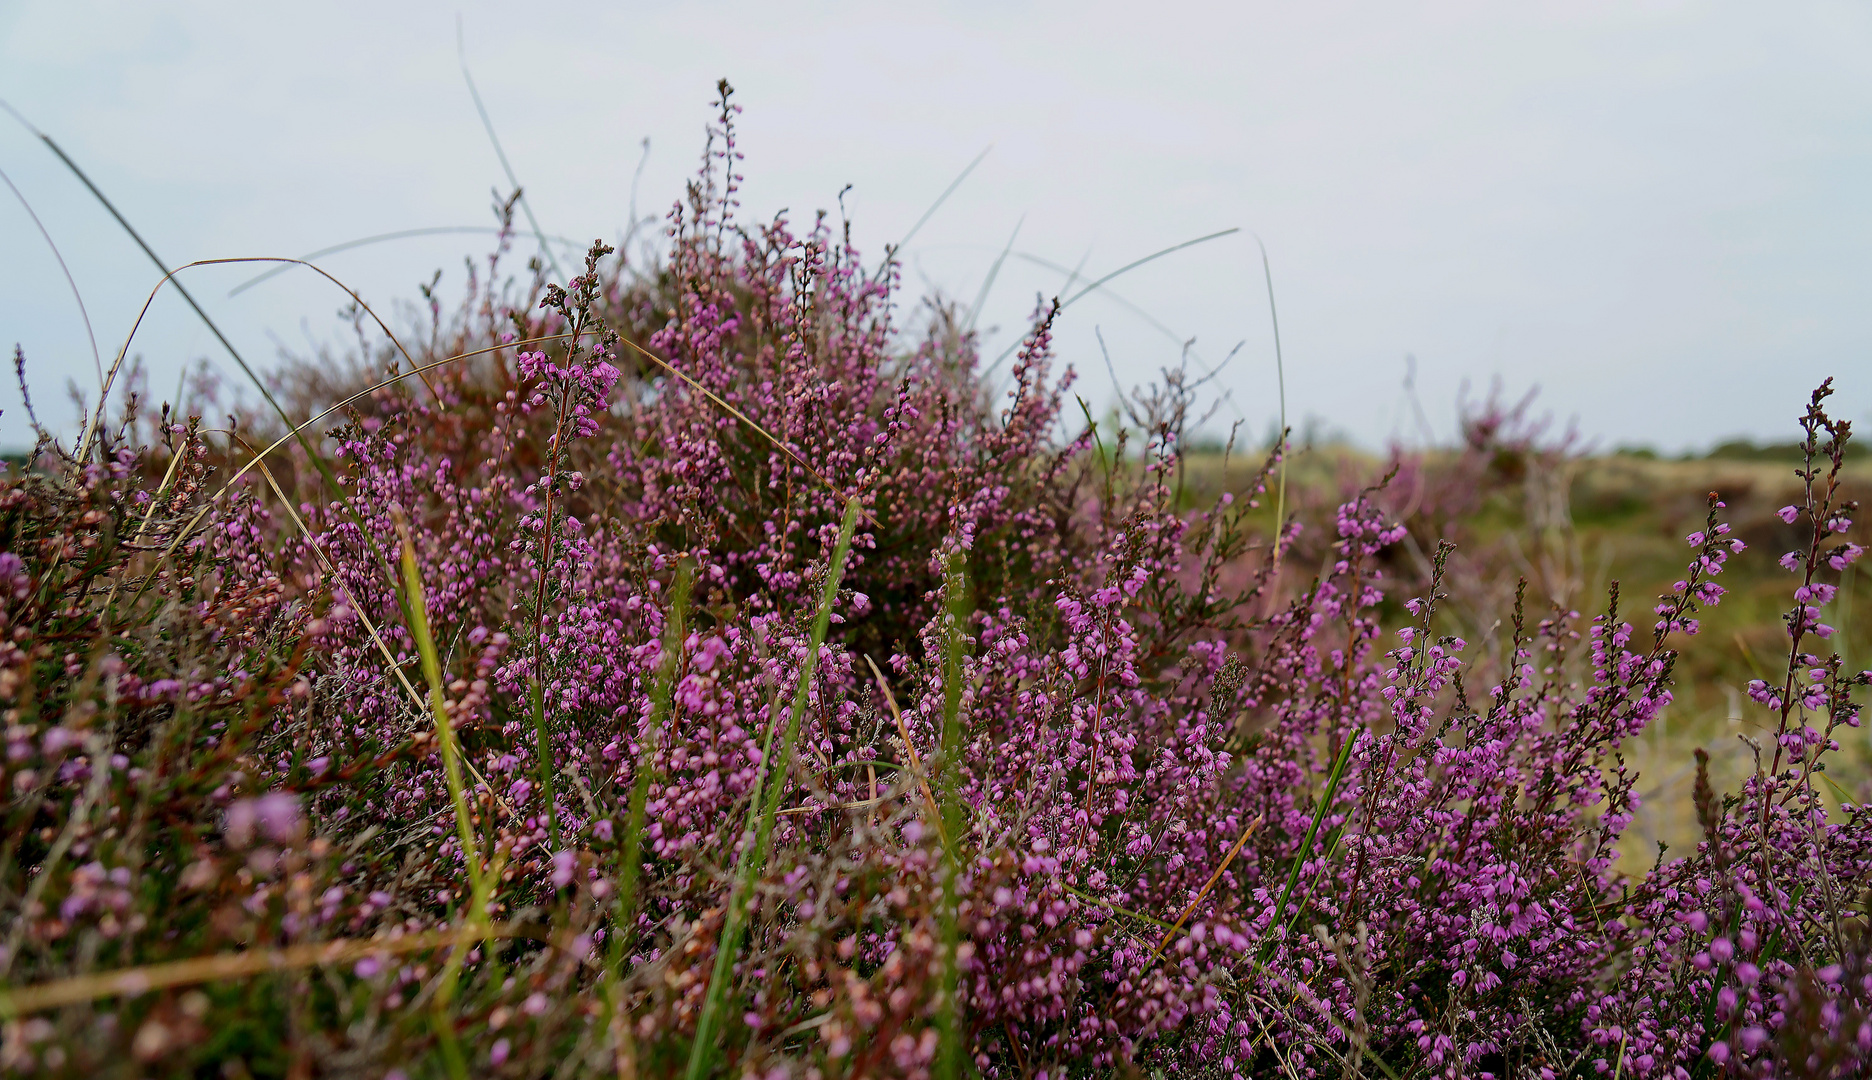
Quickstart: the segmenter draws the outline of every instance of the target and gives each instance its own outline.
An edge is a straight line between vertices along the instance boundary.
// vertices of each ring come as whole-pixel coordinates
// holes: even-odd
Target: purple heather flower
[[[236,800],[226,811],[225,830],[230,846],[246,847],[255,840],[256,831],[273,842],[284,843],[296,837],[302,823],[300,803],[297,796],[287,792],[271,792],[258,798]]]

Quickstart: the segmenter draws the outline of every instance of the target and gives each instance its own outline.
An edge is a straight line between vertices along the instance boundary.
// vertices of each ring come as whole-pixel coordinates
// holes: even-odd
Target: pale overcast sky
[[[1232,226],[1244,232],[1160,259],[1067,311],[1058,341],[1096,407],[1113,394],[1093,331],[1101,329],[1122,381],[1145,379],[1179,350],[1140,310],[1212,360],[1247,342],[1216,385],[1258,438],[1277,410],[1267,303],[1251,231],[1267,241],[1279,300],[1291,417],[1310,416],[1369,445],[1419,436],[1401,390],[1409,354],[1436,434],[1449,437],[1460,383],[1541,386],[1544,405],[1605,445],[1702,446],[1735,434],[1786,439],[1808,388],[1827,373],[1841,379],[1840,413],[1872,422],[1872,17],[1865,3],[957,3],[885,4],[695,3],[118,3],[0,0],[0,96],[61,143],[171,264],[212,256],[297,255],[376,232],[489,223],[489,188],[506,183],[457,67],[456,30],[510,159],[548,233],[615,239],[628,217],[632,175],[649,138],[639,207],[660,215],[696,165],[716,78],[737,86],[749,216],[835,206],[840,188],[868,252],[902,235],[978,152],[993,149],[909,248],[907,284],[970,300],[1018,222],[1016,251],[1096,277],[1160,248]],[[0,115],[0,165],[30,202],[70,263],[108,364],[158,274],[47,150],[12,119]],[[41,416],[67,424],[66,380],[95,385],[91,350],[57,262],[10,191],[0,193],[0,345],[22,344]],[[344,334],[340,294],[299,270],[229,299],[246,270],[195,270],[187,283],[250,359]],[[410,297],[438,266],[450,291],[484,237],[452,235],[382,244],[322,261],[374,302]],[[172,292],[160,299],[134,344],[167,397],[185,360],[233,366]],[[1065,275],[1010,259],[985,308],[992,356]],[[0,388],[0,444],[24,442],[17,392]]]

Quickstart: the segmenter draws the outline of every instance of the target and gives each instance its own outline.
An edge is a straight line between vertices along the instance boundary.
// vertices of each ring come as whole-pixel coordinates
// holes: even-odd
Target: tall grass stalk
[[[442,235],[486,235],[498,237],[510,231],[498,226],[429,226],[375,234],[346,241],[309,252],[297,257],[302,262],[363,247],[397,240]],[[231,298],[266,281],[290,271],[292,266],[279,266],[247,279],[230,289],[226,296]],[[547,236],[548,241],[583,251],[585,244],[559,236]]]
[[[1277,558],[1281,551],[1285,520],[1284,514],[1285,494],[1287,485],[1288,433],[1284,379],[1284,362],[1278,325],[1278,317],[1270,262],[1263,240],[1256,234],[1255,239],[1260,253],[1269,303],[1273,340],[1275,350],[1280,418],[1280,455],[1276,512],[1274,528],[1273,553]]]
[[[1022,227],[1025,214],[1018,221],[1006,245],[991,266],[963,325],[963,333],[970,333],[974,331],[983,306],[1004,263],[1010,253]]]
[[[252,469],[262,466],[263,460],[292,441],[298,442],[333,490],[337,491],[339,504],[358,527],[374,555],[386,568],[371,533],[357,515],[323,458],[313,453],[303,432],[319,421],[411,376],[424,377],[428,372],[458,361],[480,355],[563,339],[569,335],[555,334],[468,351],[398,372],[331,405],[304,421],[294,424],[289,422],[287,433],[256,454],[203,503],[185,526],[178,530],[160,557],[165,561],[173,559],[218,502]],[[145,575],[131,599],[133,606],[156,580],[154,575]],[[311,265],[299,260],[282,260],[295,265]]]
[[[539,242],[541,251],[555,274],[562,278],[565,276],[547,242],[547,238],[536,217],[500,142],[467,63],[462,19],[458,12],[456,21],[458,57],[461,70],[478,114],[504,172]]]
[[[134,998],[158,991],[242,979],[318,966],[338,967],[369,958],[403,956],[440,947],[467,946],[486,940],[535,936],[539,930],[512,923],[412,933],[397,938],[341,939],[311,942],[280,948],[251,948],[100,973],[90,973],[11,990],[0,989],[0,1020],[112,997]]]
[[[1310,853],[1320,824],[1332,805],[1359,734],[1355,731],[1345,739],[1333,764],[1320,800],[1289,871],[1271,919],[1268,924],[1271,929],[1283,926],[1282,920],[1300,872]],[[1275,943],[1270,936],[1269,948]],[[1261,959],[1266,960],[1266,948]]]
[[[619,869],[619,922],[612,941],[619,949],[636,914],[638,881],[641,871],[643,830],[647,795],[656,753],[668,720],[675,681],[679,671],[696,564],[686,557],[679,561],[672,581],[661,647],[662,653],[658,674],[652,690],[652,707],[643,742],[638,753],[622,839],[622,851]]]
[[[179,290],[184,290],[179,278],[181,271],[210,266],[252,263],[276,263],[306,266],[345,292],[361,310],[370,316],[435,397],[436,388],[387,324],[357,292],[338,278],[312,263],[285,257],[233,257],[196,260],[165,272],[145,300],[124,342],[104,376],[97,405],[88,419],[76,458],[81,461],[86,459],[92,439],[101,423],[110,390],[128,355],[130,347],[164,284],[172,284]],[[302,433],[304,425],[295,424],[263,385],[261,391],[280,419],[289,428],[289,436],[297,440],[349,511],[349,504],[328,465],[314,451]],[[242,369],[259,385],[259,380],[242,361]],[[354,522],[363,529],[361,518]]]
[[[813,466],[786,442],[778,438],[700,382],[659,356],[625,337],[621,343],[687,384],[715,406],[721,409],[749,428],[787,456],[828,489],[836,491],[836,486],[821,472]]]
[[[1063,310],[1121,276],[1167,255],[1239,232],[1239,226],[1219,231],[1173,245],[1133,261],[1089,283],[1058,304],[1058,309]],[[983,369],[983,378],[993,372],[1017,350],[1025,339],[1018,338],[1007,346],[995,359]],[[1067,288],[1074,282],[1069,279]]]
[[[849,497],[812,625],[809,648],[799,676],[783,736],[774,744],[778,718],[771,718],[763,749],[760,772],[751,795],[750,808],[755,817],[753,833],[737,856],[733,883],[709,983],[700,1013],[686,1072],[688,1080],[699,1080],[712,1064],[720,1019],[733,975],[733,965],[746,929],[746,907],[755,881],[765,869],[773,825],[821,651],[829,627],[831,608],[835,599],[861,509],[857,496]]]
[[[334,490],[339,488],[325,460],[315,452],[309,440],[299,433],[269,388],[180,281],[172,279],[174,273],[86,174],[63,150],[51,136],[39,130],[8,105],[7,110],[41,140],[119,224],[144,254],[163,272],[165,281],[170,282],[256,388],[262,397],[286,425],[294,431],[307,455]],[[87,424],[79,459],[83,460],[97,421]],[[100,418],[105,395],[101,393],[99,402]]]
[[[427,619],[425,598],[414,543],[406,522],[399,512],[393,515],[401,546],[401,571],[411,633],[416,642],[425,678],[446,780],[457,823],[458,835],[471,889],[464,920],[484,937],[488,923],[487,907],[490,900],[490,876],[483,871],[462,776],[462,763],[449,718],[442,680],[439,656]],[[450,1075],[457,1080],[467,1077],[466,1064],[456,1036],[451,1012],[467,945],[464,941],[451,948],[435,992],[431,1019]]]
[[[94,330],[81,293],[58,247],[32,207],[4,170],[0,170],[0,181],[5,183],[32,221],[51,251],[63,274],[73,295],[88,336],[100,389],[104,386],[103,368]]]
[[[895,245],[887,247],[884,259],[872,276],[872,280],[879,279],[892,263],[896,261],[906,246],[947,200],[965,181],[994,148],[992,143],[977,155],[937,198],[917,221]]]
[[[661,660],[651,699],[652,707],[634,769],[618,867],[619,893],[616,917],[607,941],[607,959],[600,993],[611,1011],[614,1046],[620,1076],[634,1074],[634,1045],[620,987],[620,978],[638,911],[645,809],[655,755],[670,714],[670,703],[679,669],[695,570],[694,561],[687,557],[679,559],[670,589],[663,635]]]

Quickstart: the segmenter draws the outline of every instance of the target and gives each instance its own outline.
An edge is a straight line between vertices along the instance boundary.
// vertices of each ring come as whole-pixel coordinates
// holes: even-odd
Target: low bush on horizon
[[[1197,387],[1172,372],[1113,425],[1072,422],[1042,308],[999,395],[963,316],[938,300],[903,325],[896,263],[867,269],[839,228],[738,220],[734,112],[725,87],[700,175],[670,216],[666,253],[638,268],[596,243],[571,281],[503,277],[504,240],[458,312],[356,355],[289,367],[270,390],[281,412],[211,425],[136,403],[0,479],[0,814],[0,1070],[48,1076],[531,1077],[1522,1077],[1859,1076],[1872,1064],[1872,815],[1828,772],[1869,682],[1835,651],[1841,583],[1862,553],[1844,468],[1850,426],[1827,415],[1828,380],[1802,415],[1800,491],[1751,547],[1710,493],[1664,596],[1639,600],[1612,584],[1590,615],[1569,606],[1586,579],[1551,539],[1566,508],[1557,445],[1493,404],[1470,413],[1460,453],[1400,457],[1383,477],[1343,474],[1338,504],[1287,515],[1280,448],[1239,475],[1186,458]],[[1748,684],[1751,768],[1727,791],[1700,749],[1692,765],[1698,841],[1632,870],[1626,847],[1643,799],[1629,752],[1673,702],[1680,655],[1745,559],[1780,563],[1782,610],[1771,673]],[[1521,576],[1483,524],[1513,490]]]

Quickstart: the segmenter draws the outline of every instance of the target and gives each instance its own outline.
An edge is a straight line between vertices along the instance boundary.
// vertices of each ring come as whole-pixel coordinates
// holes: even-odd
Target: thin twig
[[[539,931],[513,922],[405,935],[399,938],[345,939],[273,949],[245,951],[144,966],[113,972],[80,976],[8,991],[0,989],[0,1016],[9,1017],[108,997],[140,995],[151,991],[321,965],[341,964],[374,956],[397,955],[494,938],[538,937]]]
[[[1206,898],[1242,848],[1264,819],[1258,815],[1247,827],[1223,861],[1212,874],[1193,901],[1187,906],[1159,943],[1147,961],[1145,967],[1149,968],[1165,950],[1176,933]]]
[[[865,659],[881,690],[904,743],[911,766],[920,788],[929,804],[933,817],[941,831],[945,827],[938,803],[928,783],[920,758],[915,749],[900,710],[882,673],[870,656],[866,654]]]
[[[623,343],[660,367],[672,374],[703,395],[710,401],[766,439],[834,494],[844,494],[834,483],[811,465],[797,452],[705,386],[667,361],[625,337]],[[861,506],[858,513],[870,524],[875,526],[879,523],[872,514]]]

